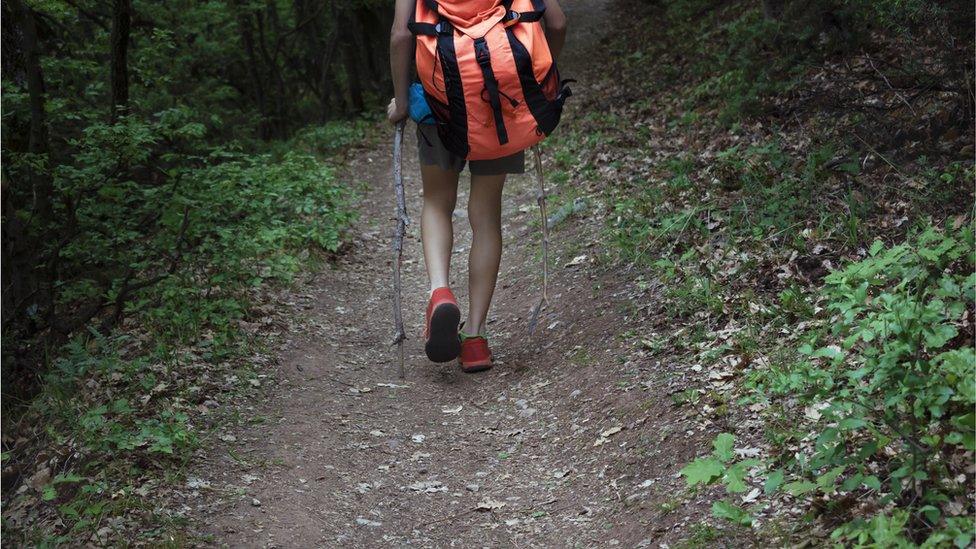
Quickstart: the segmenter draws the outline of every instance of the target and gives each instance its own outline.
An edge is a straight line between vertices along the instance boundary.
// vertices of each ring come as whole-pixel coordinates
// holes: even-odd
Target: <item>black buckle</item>
[[[521,13],[517,11],[513,10],[509,10],[503,19],[503,23],[507,24],[511,22],[516,21],[521,17]]]
[[[484,38],[480,38],[474,41],[476,56],[476,60],[478,64],[483,66],[487,64],[490,66],[490,54],[488,46]]]

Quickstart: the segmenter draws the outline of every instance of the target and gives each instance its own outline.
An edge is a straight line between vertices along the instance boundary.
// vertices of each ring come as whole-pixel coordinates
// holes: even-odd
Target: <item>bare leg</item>
[[[469,334],[478,334],[483,331],[494,289],[496,284],[502,249],[501,218],[501,197],[506,174],[486,176],[472,176],[471,190],[468,206],[469,219],[472,229],[472,244],[469,257],[469,309],[464,331]]]
[[[453,232],[452,215],[456,204],[459,173],[443,169],[436,165],[421,165],[421,171],[423,183],[424,197],[421,220],[421,233],[425,262],[431,290],[449,285],[449,273],[450,259],[453,246]]]

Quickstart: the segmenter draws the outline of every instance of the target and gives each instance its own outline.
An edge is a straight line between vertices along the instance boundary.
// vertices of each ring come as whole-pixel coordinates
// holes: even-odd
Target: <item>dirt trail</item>
[[[650,502],[672,492],[674,470],[691,454],[670,445],[669,432],[677,426],[666,403],[668,381],[652,365],[625,358],[617,334],[626,320],[628,296],[611,281],[579,268],[554,267],[553,308],[543,320],[541,337],[531,341],[525,333],[527,312],[538,294],[538,235],[532,175],[512,178],[504,198],[505,255],[488,330],[499,365],[485,374],[464,375],[455,364],[433,365],[423,357],[421,334],[426,288],[417,219],[421,201],[413,128],[408,127],[404,169],[409,211],[416,221],[408,229],[404,266],[404,313],[408,335],[406,380],[396,378],[389,297],[392,198],[387,141],[351,160],[348,177],[368,182],[352,252],[316,277],[310,289],[309,320],[286,339],[269,399],[252,413],[271,419],[238,432],[194,470],[214,488],[193,525],[217,545],[235,547],[392,546],[537,546],[560,547],[605,545],[646,546],[674,525],[672,520],[661,522]],[[572,31],[562,65],[565,78],[584,66],[609,15],[606,1],[566,2]],[[457,216],[453,284],[464,308],[469,231],[465,214],[467,174],[463,175]],[[556,236],[557,244],[574,238],[572,226]],[[586,93],[586,82],[579,82],[577,93]]]

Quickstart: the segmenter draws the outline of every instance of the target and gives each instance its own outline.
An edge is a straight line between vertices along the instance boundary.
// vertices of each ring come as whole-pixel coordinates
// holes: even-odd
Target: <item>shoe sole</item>
[[[489,364],[473,365],[469,366],[461,365],[460,369],[465,373],[476,373],[488,370],[493,367],[493,363],[487,363]]]
[[[443,303],[435,308],[431,316],[429,336],[425,346],[426,355],[432,362],[441,363],[456,359],[460,353],[460,340],[458,336],[458,328],[460,320],[460,310],[456,305],[449,303]]]

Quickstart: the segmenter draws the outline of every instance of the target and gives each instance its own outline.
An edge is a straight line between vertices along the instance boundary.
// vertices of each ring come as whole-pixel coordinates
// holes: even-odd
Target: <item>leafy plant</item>
[[[786,460],[788,481],[781,488],[792,495],[876,492],[882,505],[893,504],[898,511],[865,519],[857,518],[834,531],[835,539],[863,543],[871,540],[881,543],[896,535],[910,540],[931,529],[940,540],[957,526],[945,506],[966,492],[958,480],[958,455],[975,450],[976,360],[972,346],[961,346],[960,325],[972,312],[976,277],[973,273],[974,249],[971,226],[950,234],[929,226],[904,244],[888,247],[879,241],[870,248],[867,258],[837,270],[826,277],[830,331],[811,330],[798,352],[805,359],[789,367],[757,372],[759,399],[763,393],[795,399],[804,408],[812,448]]]
[[[732,494],[744,493],[748,490],[746,479],[750,470],[759,466],[760,460],[752,458],[735,460],[734,435],[727,433],[720,433],[713,441],[713,451],[710,456],[696,459],[679,471],[684,477],[689,487],[711,484],[719,480],[725,487],[727,493]],[[725,500],[714,502],[712,509],[713,515],[741,525],[749,525],[753,520],[749,512]]]

